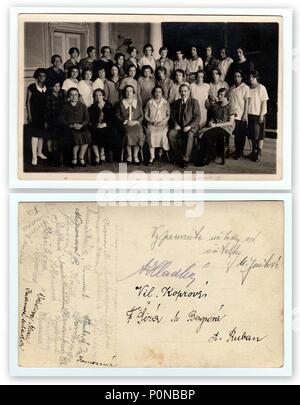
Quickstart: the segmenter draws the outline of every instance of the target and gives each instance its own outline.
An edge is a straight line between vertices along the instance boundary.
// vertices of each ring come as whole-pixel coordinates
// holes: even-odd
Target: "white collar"
[[[47,89],[45,85],[44,86],[43,88],[40,88],[37,83],[36,81],[36,87],[39,92],[44,93],[48,90]]]
[[[131,106],[130,105],[126,99],[123,99],[122,101],[125,108],[127,109]],[[137,99],[135,98],[133,98],[133,101],[131,105],[132,106],[135,108],[137,107]]]

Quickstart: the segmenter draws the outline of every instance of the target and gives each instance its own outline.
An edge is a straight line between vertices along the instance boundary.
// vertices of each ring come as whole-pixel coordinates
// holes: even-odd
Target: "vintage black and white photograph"
[[[64,179],[99,178],[102,171],[118,172],[120,162],[127,163],[128,173],[137,170],[146,172],[201,171],[210,179],[268,180],[281,179],[282,171],[282,16],[222,16],[72,15],[32,15],[19,15],[19,96],[19,158],[19,176],[23,179],[37,178],[50,179],[55,175]]]

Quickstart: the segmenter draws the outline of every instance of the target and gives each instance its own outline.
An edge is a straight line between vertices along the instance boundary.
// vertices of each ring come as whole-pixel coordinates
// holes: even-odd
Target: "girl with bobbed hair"
[[[155,80],[153,76],[154,71],[150,65],[144,65],[141,70],[141,77],[139,77],[138,82],[138,97],[141,102],[143,107],[146,105],[147,101],[149,101],[151,97],[151,93],[153,89],[155,86]]]
[[[103,89],[97,88],[99,89],[94,90],[93,95],[94,102],[89,108],[89,114],[90,126],[92,145],[95,156],[95,166],[101,165],[106,162],[106,157],[105,150],[115,148],[116,146],[120,146],[116,139],[114,124],[114,114],[113,109],[111,105],[105,98],[105,93]]]
[[[32,154],[32,165],[37,165],[39,158],[44,160],[48,158],[43,153],[43,145],[44,139],[47,139],[48,133],[45,127],[45,112],[47,92],[47,88],[45,84],[47,75],[47,70],[43,68],[39,68],[35,70],[33,77],[35,78],[35,82],[29,85],[27,89],[26,105],[27,113],[27,118],[30,129]]]
[[[77,88],[78,87],[80,71],[79,72],[79,67],[74,66],[69,68],[68,76],[64,81],[62,86],[62,90],[63,90],[67,93],[68,90],[73,87]]]
[[[65,74],[65,78],[68,78],[69,76],[69,72],[72,67],[74,67],[78,68],[78,71],[80,71],[79,61],[78,60],[80,53],[79,49],[76,47],[71,47],[68,52],[68,53],[70,56],[70,58],[64,63],[63,67]]]
[[[144,65],[151,66],[151,67],[153,71],[154,72],[156,68],[156,62],[154,57],[153,56],[154,49],[152,45],[153,44],[148,43],[144,45],[143,50],[144,56],[139,60],[138,64],[140,69],[142,69]]]
[[[127,85],[124,90],[124,98],[120,102],[117,107],[116,115],[118,119],[120,124],[120,128],[124,135],[124,140],[127,147],[127,163],[129,164],[133,163],[138,165],[140,162],[138,155],[140,147],[143,147],[145,138],[142,125],[143,117],[143,111],[141,103],[138,100],[134,93],[134,89],[131,85]]]

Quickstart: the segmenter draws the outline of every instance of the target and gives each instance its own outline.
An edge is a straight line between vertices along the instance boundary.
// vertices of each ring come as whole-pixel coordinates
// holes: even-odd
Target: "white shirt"
[[[47,88],[44,84],[43,88],[42,88],[38,86],[37,81],[36,83],[36,87],[39,92],[44,93],[47,91]]]
[[[70,88],[74,87],[72,88],[77,88],[78,86],[78,81],[76,78],[76,82],[74,82],[69,78],[67,79],[63,82],[62,90],[66,91],[67,92]]]
[[[92,87],[93,91],[97,89],[101,89],[104,90],[104,84],[102,79],[98,78],[93,82]]]
[[[241,120],[242,116],[243,116],[245,104],[246,100],[250,98],[250,90],[248,86],[244,83],[241,83],[237,88],[234,84],[231,88],[230,91],[229,99],[232,105],[233,109],[236,113],[236,120]]]
[[[261,102],[269,100],[268,94],[266,88],[262,84],[258,84],[258,86],[254,88],[250,88],[250,97],[249,110],[249,114],[254,115],[260,115],[261,106]],[[268,112],[267,111],[266,105],[261,113],[264,115]]]
[[[190,59],[188,62],[187,69],[186,71],[188,74],[198,72],[196,71],[203,70],[203,62],[201,58],[199,56],[198,58],[194,60],[195,59]]]
[[[149,58],[145,56],[143,56],[138,62],[139,67],[141,68],[145,65],[150,65],[152,68],[154,72],[156,68],[156,62],[153,56],[152,56]]]
[[[88,85],[84,80],[81,80],[78,84],[78,90],[83,101],[86,106],[89,107],[93,104],[93,94],[92,85]]]
[[[221,72],[220,80],[224,81],[228,72],[230,65],[234,62],[232,61],[234,60],[229,57],[226,58],[220,61],[219,68]]]

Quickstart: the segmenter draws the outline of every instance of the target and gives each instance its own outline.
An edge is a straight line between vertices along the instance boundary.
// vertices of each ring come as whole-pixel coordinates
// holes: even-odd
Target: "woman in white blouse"
[[[93,82],[91,81],[93,73],[91,69],[88,68],[83,71],[83,80],[82,80],[78,83],[78,87],[77,87],[80,94],[80,98],[83,103],[88,107],[90,107],[93,103],[93,90],[92,86]]]

